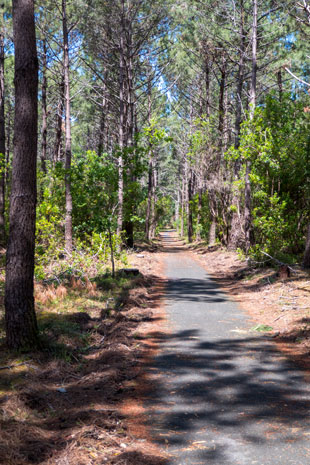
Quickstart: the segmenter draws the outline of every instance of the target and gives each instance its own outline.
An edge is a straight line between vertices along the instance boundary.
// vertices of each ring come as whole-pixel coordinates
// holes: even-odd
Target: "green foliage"
[[[289,94],[283,94],[281,102],[273,95],[267,96],[265,106],[256,109],[254,119],[248,118],[242,125],[239,149],[230,148],[226,154],[226,160],[231,163],[239,159],[241,166],[241,180],[244,178],[246,160],[251,161],[252,209],[255,244],[250,251],[250,255],[258,259],[262,259],[262,250],[280,258],[282,254],[294,254],[302,252],[307,218],[303,213],[310,200],[309,183],[309,139],[310,122],[309,113],[304,111],[307,101],[301,98],[296,100]],[[242,193],[245,183],[239,180],[234,186]],[[236,207],[230,206],[231,211]]]
[[[262,244],[262,250],[273,255],[277,255],[282,250],[289,246],[288,236],[288,232],[289,225],[285,218],[287,203],[284,199],[281,201],[277,193],[270,197],[267,197],[266,193],[259,191],[261,204],[253,210],[253,222],[255,230],[256,238],[259,248]]]
[[[73,226],[76,237],[81,238],[85,237],[93,232],[100,233],[106,230],[108,223],[114,230],[116,218],[113,214],[117,203],[117,169],[115,165],[105,153],[100,157],[94,152],[89,151],[84,155],[76,158],[72,167],[72,188],[73,210]]]

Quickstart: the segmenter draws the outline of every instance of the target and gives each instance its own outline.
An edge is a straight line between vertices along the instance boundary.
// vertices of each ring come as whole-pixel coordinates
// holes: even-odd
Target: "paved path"
[[[161,348],[149,371],[153,378],[154,389],[147,403],[150,424],[156,441],[172,456],[168,465],[252,465],[310,465],[310,389],[299,370],[279,352],[270,337],[250,331],[252,324],[235,303],[231,302],[190,255],[175,248],[166,248],[166,275],[168,279],[166,294],[166,310],[171,323],[171,335],[158,335]],[[173,239],[168,235],[165,239],[168,244]]]

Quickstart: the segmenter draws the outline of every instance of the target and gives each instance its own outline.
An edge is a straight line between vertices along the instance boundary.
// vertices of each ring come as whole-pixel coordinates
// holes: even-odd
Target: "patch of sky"
[[[297,32],[293,32],[288,34],[282,38],[279,39],[280,43],[282,43],[285,48],[285,49],[290,50],[295,46],[293,45],[297,42],[298,36],[297,38],[298,34]]]

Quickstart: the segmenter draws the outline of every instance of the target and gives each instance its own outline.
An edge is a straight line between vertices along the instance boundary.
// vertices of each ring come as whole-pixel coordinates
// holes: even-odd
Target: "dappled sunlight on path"
[[[301,465],[310,463],[310,390],[301,372],[278,351],[270,336],[258,335],[250,330],[251,324],[243,313],[206,275],[205,271],[181,249],[176,254],[172,237],[168,247],[165,239],[167,250],[166,262],[167,268],[166,310],[171,324],[171,334],[157,332],[152,334],[153,340],[159,343],[160,350],[151,366],[146,366],[153,385],[147,404],[149,422],[156,440],[170,456],[169,465],[211,464],[216,465],[254,464],[265,465]]]

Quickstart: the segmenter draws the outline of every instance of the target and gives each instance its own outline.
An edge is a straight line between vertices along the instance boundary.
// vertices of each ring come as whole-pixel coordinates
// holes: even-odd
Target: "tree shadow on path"
[[[210,341],[199,339],[199,330],[188,330],[169,334],[153,333],[153,340],[163,346],[160,354],[155,358],[153,366],[146,367],[154,381],[148,402],[150,424],[157,442],[169,452],[182,460],[187,463],[223,464],[252,463],[251,461],[242,461],[247,454],[259,454],[263,457],[268,447],[268,459],[261,459],[260,464],[281,463],[277,461],[277,450],[289,448],[293,458],[298,449],[302,456],[310,445],[309,439],[310,429],[310,391],[301,372],[279,352],[268,336],[254,337],[226,338]],[[290,461],[291,454],[285,463],[308,463]]]

